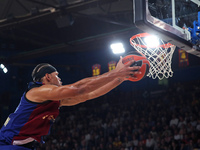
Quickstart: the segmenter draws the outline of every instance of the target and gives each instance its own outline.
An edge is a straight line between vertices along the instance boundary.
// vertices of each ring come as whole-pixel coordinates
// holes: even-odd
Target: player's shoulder
[[[43,102],[49,99],[47,98],[49,94],[54,88],[58,88],[57,87],[56,85],[41,85],[41,86],[33,88],[28,91],[27,90],[26,97],[26,98],[34,102]]]
[[[53,90],[51,89],[55,88],[59,86],[49,84],[45,84],[38,87],[35,87],[31,89],[28,91],[27,90],[27,94],[30,94],[28,93],[33,94],[46,91]]]

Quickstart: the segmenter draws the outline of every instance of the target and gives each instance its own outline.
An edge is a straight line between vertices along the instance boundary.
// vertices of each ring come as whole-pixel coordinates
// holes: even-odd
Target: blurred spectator
[[[170,126],[174,125],[178,125],[178,121],[179,121],[175,114],[174,115],[173,113],[172,118],[170,121]]]
[[[200,88],[193,83],[191,84],[179,84],[171,86],[162,97],[151,97],[151,95],[144,99],[141,95],[134,95],[130,92],[126,97],[126,101],[121,101],[126,93],[116,91],[116,93],[104,96],[95,102],[89,102],[72,107],[67,107],[62,110],[60,117],[52,127],[51,135],[46,137],[46,144],[38,145],[38,150],[115,150],[191,150],[200,149],[200,114],[199,110],[200,106],[199,98],[195,96],[195,105],[190,99],[190,97],[194,97],[195,93],[200,93]]]
[[[154,148],[154,146],[155,142],[152,135],[150,134],[148,134],[148,138],[146,140],[146,146],[147,150],[153,150]]]
[[[122,147],[122,143],[118,137],[115,137],[113,144],[113,148],[117,150],[118,150]]]

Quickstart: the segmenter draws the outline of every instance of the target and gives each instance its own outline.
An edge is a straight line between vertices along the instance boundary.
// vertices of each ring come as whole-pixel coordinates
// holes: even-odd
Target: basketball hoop
[[[159,78],[161,81],[164,77],[167,78],[171,77],[173,76],[173,72],[171,68],[171,64],[172,56],[176,47],[176,46],[173,45],[169,43],[165,43],[163,40],[159,39],[160,45],[154,46],[148,46],[144,38],[152,35],[148,34],[149,33],[142,33],[132,36],[130,39],[130,44],[139,52],[145,55],[149,61],[151,65],[148,73],[147,76],[152,78],[154,79]]]

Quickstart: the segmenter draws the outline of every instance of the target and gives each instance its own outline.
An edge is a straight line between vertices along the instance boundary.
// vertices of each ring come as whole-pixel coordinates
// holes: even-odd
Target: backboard
[[[133,18],[135,26],[147,33],[156,35],[163,40],[177,46],[181,49],[185,50],[187,52],[200,57],[200,13],[198,14],[200,10],[200,0],[133,0]]]

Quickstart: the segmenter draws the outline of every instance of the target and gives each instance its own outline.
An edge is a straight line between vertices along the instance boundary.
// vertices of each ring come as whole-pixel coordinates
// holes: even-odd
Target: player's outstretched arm
[[[60,106],[70,106],[78,104],[86,101],[89,100],[99,97],[106,94],[107,93],[119,85],[125,80],[121,78],[115,78],[115,79],[103,86],[98,89],[86,94],[77,96],[72,98],[68,98],[61,100]]]
[[[102,75],[95,77],[86,78],[77,82],[72,85],[77,88],[82,87],[82,91],[79,92],[82,94],[89,93],[95,90],[112,81],[113,79],[118,78],[123,78],[123,79],[130,76],[133,72],[134,70],[138,70],[140,68],[137,66],[130,67],[130,65],[135,61],[133,60],[131,61],[125,65],[122,62],[122,57],[121,57],[115,69],[109,72],[105,73]],[[137,71],[135,71],[136,74]]]
[[[89,93],[82,95],[77,96],[72,98],[68,98],[61,100],[61,101],[60,105],[63,106],[70,106],[78,104],[86,101],[89,100],[99,97],[106,94],[119,85],[124,81],[127,80],[127,76],[126,78],[118,78],[120,77],[116,78],[109,82],[103,86]],[[140,74],[142,72],[135,71],[132,73],[136,74]],[[133,78],[135,77],[130,76]]]
[[[130,62],[124,65],[122,62],[122,58],[121,57],[115,69],[102,75],[95,77],[86,78],[79,81],[75,83],[70,85],[60,86],[59,87],[52,85],[45,85],[38,88],[35,88],[31,91],[29,93],[30,96],[32,91],[35,101],[39,101],[52,100],[60,100],[68,98],[72,98],[90,93],[98,89],[103,86],[112,81],[116,78],[124,78],[129,77],[132,73],[133,75],[133,71],[138,69],[138,67],[137,66],[131,67],[129,66],[135,61],[130,61]]]

